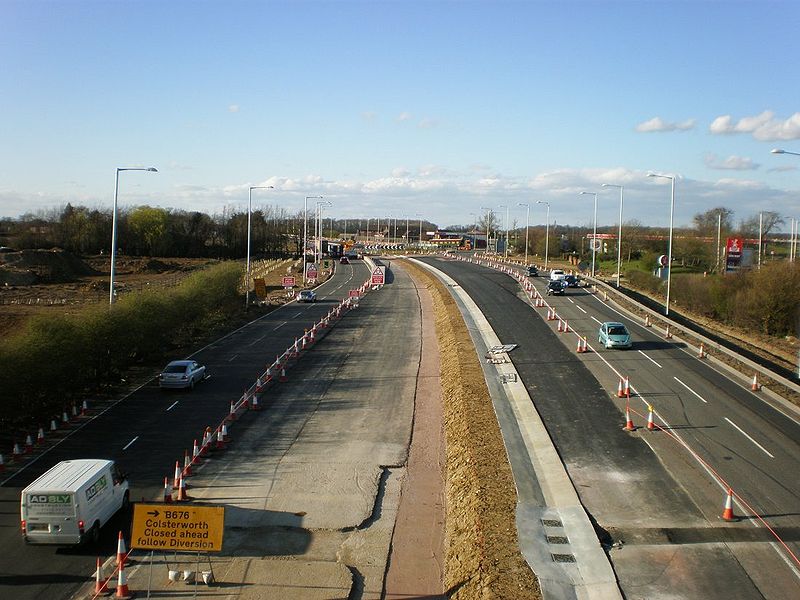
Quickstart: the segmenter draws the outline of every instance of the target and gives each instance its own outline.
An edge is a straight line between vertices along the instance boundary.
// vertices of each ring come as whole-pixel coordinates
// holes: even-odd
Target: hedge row
[[[189,276],[178,287],[131,293],[122,297],[111,307],[104,305],[92,307],[72,315],[42,316],[32,319],[24,331],[2,343],[0,351],[0,428],[19,426],[41,422],[60,414],[64,406],[104,387],[118,383],[124,371],[138,364],[157,364],[169,355],[171,350],[194,334],[203,331],[240,305],[240,296],[237,290],[241,277],[241,265],[232,262],[217,264]]]

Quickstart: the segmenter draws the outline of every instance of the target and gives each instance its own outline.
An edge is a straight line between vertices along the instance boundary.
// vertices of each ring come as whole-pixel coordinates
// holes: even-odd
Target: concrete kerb
[[[520,380],[512,363],[486,364],[482,356],[488,349],[502,344],[481,311],[468,295],[446,274],[423,262],[410,258],[415,263],[431,272],[447,286],[469,326],[493,401],[508,452],[516,452],[508,442],[509,428],[515,426],[501,418],[497,403],[504,402],[510,406],[525,447],[526,459],[532,465],[543,495],[544,506],[535,498],[518,497],[517,524],[522,552],[539,580],[546,597],[601,599],[622,597],[613,570],[554,445],[524,385]],[[570,541],[568,548],[575,557],[576,563],[558,563],[553,560],[541,519],[548,515],[559,518]],[[507,383],[497,386],[497,380],[505,374]]]

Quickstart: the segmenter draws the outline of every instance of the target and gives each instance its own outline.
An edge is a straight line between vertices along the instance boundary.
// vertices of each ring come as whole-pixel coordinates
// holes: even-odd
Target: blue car
[[[603,322],[600,327],[598,342],[608,349],[617,348],[627,349],[632,347],[632,343],[630,334],[624,324],[617,322]]]

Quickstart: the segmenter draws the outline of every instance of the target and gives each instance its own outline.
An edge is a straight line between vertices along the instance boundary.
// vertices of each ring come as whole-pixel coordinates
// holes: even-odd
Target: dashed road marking
[[[649,360],[659,368],[664,368],[659,363],[650,357],[645,353],[643,351],[639,350],[638,352],[643,355],[643,356]]]
[[[138,440],[140,436],[136,436],[125,446],[123,447],[123,451],[125,451],[126,450]]]
[[[760,449],[770,457],[774,459],[774,456],[755,440],[742,429],[732,421],[729,418],[725,417],[725,420],[728,422]]]
[[[176,401],[166,409],[167,412],[171,410],[173,408],[180,402],[178,401]]]
[[[676,377],[673,377],[676,381],[682,385],[688,390],[692,393],[698,398],[705,403],[707,403],[707,401],[695,391],[686,384]]]

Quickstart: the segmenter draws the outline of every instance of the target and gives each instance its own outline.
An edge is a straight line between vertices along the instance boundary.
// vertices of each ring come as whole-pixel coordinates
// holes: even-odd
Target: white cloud
[[[710,133],[717,135],[727,135],[743,133],[750,133],[758,141],[795,140],[800,139],[800,111],[785,119],[777,119],[772,111],[767,110],[757,115],[742,118],[736,123],[731,115],[722,115],[714,119],[709,128]]]
[[[413,118],[410,112],[402,112],[397,116],[396,121],[401,122],[409,121]]]
[[[423,118],[418,124],[419,129],[432,129],[438,127],[438,121],[434,119],[430,118]]]
[[[238,113],[241,107],[237,104],[232,104],[228,106],[228,111],[232,113]]]
[[[706,166],[713,169],[724,170],[755,170],[759,168],[760,164],[754,163],[751,158],[737,156],[733,155],[721,161],[714,153],[706,154],[705,161]]]
[[[635,127],[636,131],[648,133],[653,132],[660,132],[683,131],[692,130],[695,126],[695,119],[690,119],[680,122],[668,122],[657,116],[647,121],[642,122]]]

